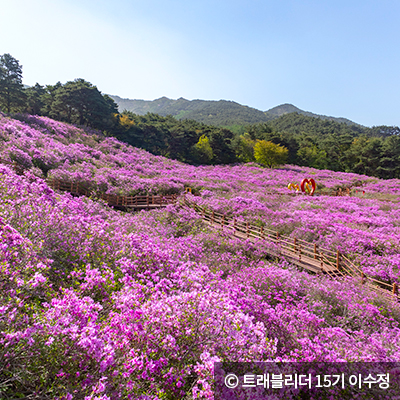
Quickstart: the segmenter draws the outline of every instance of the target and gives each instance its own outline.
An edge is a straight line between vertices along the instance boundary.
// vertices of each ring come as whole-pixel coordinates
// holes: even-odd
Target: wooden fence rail
[[[126,196],[107,194],[100,191],[91,191],[85,188],[84,185],[78,182],[70,182],[58,179],[50,179],[52,178],[46,180],[47,184],[55,190],[66,191],[72,194],[79,195],[83,195],[88,197],[93,196],[106,201],[111,206],[132,208],[136,209],[164,207],[168,205],[176,202],[178,196],[177,194],[167,195],[150,195]],[[10,165],[18,174],[22,174],[26,168],[14,161],[11,161],[0,158],[0,163]]]
[[[54,179],[48,179],[47,184],[55,190],[67,191],[75,195],[93,196],[104,200],[111,206],[134,208],[153,208],[164,207],[175,202],[177,198],[177,194],[167,195],[148,195],[126,196],[107,194],[100,192],[90,191],[85,188],[82,184]]]
[[[247,222],[240,221],[235,218],[224,215],[215,211],[211,211],[189,200],[184,196],[181,201],[181,204],[192,209],[201,216],[204,221],[215,228],[222,229],[230,232],[233,236],[254,241],[261,240],[268,242],[267,251],[272,255],[285,257],[291,262],[309,271],[320,274],[325,274],[335,279],[348,276],[359,279],[361,283],[365,285],[382,296],[392,301],[399,301],[399,292],[397,283],[390,284],[365,275],[361,270],[344,255],[339,252],[324,248],[314,243],[280,234],[268,228],[252,225]]]
[[[13,168],[16,173],[22,175],[25,170],[26,169],[28,169],[15,161],[11,161],[0,158],[0,163],[7,165],[9,165]]]

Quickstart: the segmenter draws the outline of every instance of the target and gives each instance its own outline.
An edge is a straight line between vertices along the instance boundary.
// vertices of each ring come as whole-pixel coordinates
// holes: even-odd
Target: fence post
[[[317,259],[317,246],[318,245],[314,244],[314,259]]]
[[[222,217],[221,222],[221,228],[223,228],[225,224],[225,213]]]
[[[396,283],[393,283],[393,295],[395,295],[396,297],[398,290],[398,288]]]
[[[266,238],[264,236],[264,231],[263,226],[261,226],[260,231],[261,239],[262,239]]]
[[[246,231],[247,237],[248,239],[250,234],[249,231],[249,222],[247,222],[246,225]]]
[[[364,274],[365,273],[361,272],[361,284],[364,284]]]
[[[294,252],[298,251],[297,250],[297,240],[298,239],[294,238]]]
[[[147,206],[149,206],[149,197],[147,194],[146,198],[147,202]]]
[[[299,245],[299,261],[301,261],[301,242]]]
[[[336,266],[339,271],[340,261],[340,254],[339,250],[337,250],[336,261]]]
[[[279,232],[276,232],[276,241],[278,248],[278,254],[282,254],[282,249],[280,245],[280,236]]]

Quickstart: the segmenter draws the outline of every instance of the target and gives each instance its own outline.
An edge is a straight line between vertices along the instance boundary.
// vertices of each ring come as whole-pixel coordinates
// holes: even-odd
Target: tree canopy
[[[285,163],[287,159],[288,153],[288,149],[282,146],[273,143],[269,141],[261,140],[257,140],[254,147],[254,156],[256,161],[271,168],[277,165],[280,165]]]
[[[80,125],[88,125],[94,128],[105,129],[111,125],[110,117],[112,113],[115,113],[117,108],[115,104],[109,96],[103,96],[95,86],[83,79],[76,79],[58,87],[54,92],[53,102],[50,106],[49,116],[61,118],[68,122]]]
[[[261,164],[265,165],[270,168],[275,167],[273,166],[283,164],[287,161],[288,150],[287,148],[271,142],[267,142],[266,140],[257,140],[257,141],[254,147],[254,159]]]
[[[12,111],[18,111],[25,103],[26,96],[24,90],[22,82],[22,68],[17,60],[7,53],[0,56],[0,108],[9,113]]]
[[[196,153],[199,163],[204,164],[209,164],[211,161],[213,157],[213,151],[211,147],[210,142],[207,136],[206,135],[202,135],[199,139],[195,146]]]

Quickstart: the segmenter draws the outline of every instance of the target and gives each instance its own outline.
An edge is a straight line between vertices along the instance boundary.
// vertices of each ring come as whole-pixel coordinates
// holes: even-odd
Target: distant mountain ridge
[[[158,114],[162,116],[171,115],[178,119],[192,119],[207,124],[221,126],[246,125],[270,121],[286,114],[296,112],[303,115],[348,124],[362,126],[348,119],[328,116],[316,114],[302,110],[291,104],[283,104],[272,108],[266,111],[261,111],[254,108],[242,105],[233,101],[221,100],[217,101],[199,100],[189,100],[182,98],[175,100],[163,97],[152,101],[125,99],[115,95],[108,95],[117,103],[120,113],[124,110],[130,111],[136,114],[143,115],[149,112]]]
[[[296,112],[299,114],[311,117],[318,118],[325,120],[336,121],[334,122],[344,123],[348,125],[352,125],[363,126],[356,123],[346,118],[340,117],[336,117],[328,116],[312,113],[313,112],[304,111],[291,104],[286,103],[275,107],[265,112],[267,114],[274,117],[271,119],[278,118],[283,115],[290,113]]]

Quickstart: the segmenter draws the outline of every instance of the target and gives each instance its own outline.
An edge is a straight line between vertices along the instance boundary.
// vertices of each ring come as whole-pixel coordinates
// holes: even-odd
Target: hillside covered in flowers
[[[192,187],[192,200],[207,208],[276,230],[283,234],[312,241],[345,254],[367,274],[390,283],[399,283],[400,180],[380,180],[366,176],[291,166],[270,170],[251,164],[195,167],[148,153],[91,130],[85,130],[44,117],[24,116],[13,119],[0,114],[0,311],[0,398],[36,397],[47,399],[147,399],[212,398],[213,362],[221,361],[400,361],[400,306],[380,297],[352,279],[333,280],[299,271],[284,260],[269,257],[263,243],[234,238],[205,225],[198,214],[178,203],[162,209],[132,213],[110,208],[96,196],[98,192],[123,195],[184,193],[185,187]],[[92,194],[91,198],[53,191],[47,183],[53,179],[82,183]],[[313,177],[318,184],[315,196],[295,195],[287,188],[289,182],[298,182],[305,177]],[[339,197],[330,195],[339,188],[351,188],[352,197]]]

